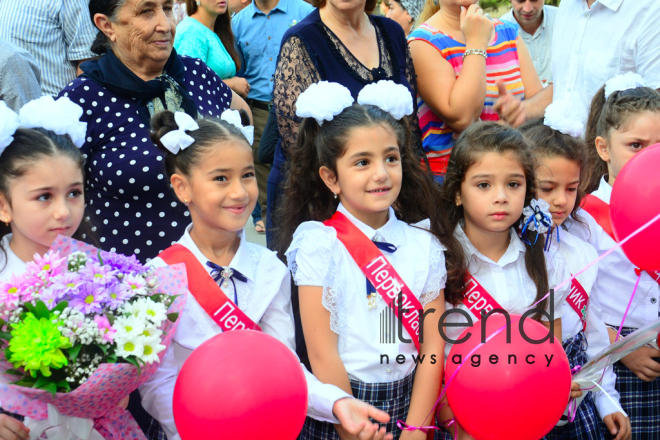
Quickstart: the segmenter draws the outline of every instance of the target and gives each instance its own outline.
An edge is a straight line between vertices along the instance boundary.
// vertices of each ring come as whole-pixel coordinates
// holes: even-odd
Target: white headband
[[[184,112],[176,111],[174,114],[174,118],[177,125],[178,129],[168,132],[160,138],[161,143],[167,150],[176,155],[180,151],[185,149],[194,143],[194,138],[187,134],[186,131],[193,131],[199,129],[199,125],[197,123],[191,116]]]
[[[322,81],[313,84],[300,95],[296,103],[296,115],[303,118],[310,117],[315,119],[321,125],[326,121],[330,121],[349,107],[353,105],[354,101],[349,89],[340,84],[326,81]],[[389,80],[383,80],[370,84],[362,89],[358,95],[357,102],[362,105],[374,105],[389,113],[398,120],[413,113],[413,104],[411,92],[404,86]]]
[[[584,133],[586,116],[580,113],[578,107],[565,100],[561,100],[553,102],[545,109],[544,124],[545,125],[564,134],[577,138],[581,137]]]
[[[643,78],[638,74],[632,72],[628,72],[625,74],[616,76],[607,81],[605,85],[605,99],[608,99],[611,94],[618,91],[622,91],[639,87],[644,87],[645,85]]]
[[[241,120],[240,112],[237,110],[233,110],[229,109],[222,112],[221,119],[233,125],[239,129],[247,139],[249,144],[253,146],[254,138],[254,126],[243,126]]]
[[[8,107],[4,101],[0,101],[0,156],[7,146],[11,144],[14,140],[13,136],[19,126],[19,116],[13,110]]]
[[[18,115],[7,107],[6,103],[0,100],[0,155],[14,139],[13,135],[19,127],[28,128],[43,128],[54,132],[59,135],[69,135],[73,143],[79,148],[84,144],[87,128],[87,123],[79,121],[84,112],[82,108],[65,97],[55,100],[50,96],[45,96],[29,102],[21,108]]]

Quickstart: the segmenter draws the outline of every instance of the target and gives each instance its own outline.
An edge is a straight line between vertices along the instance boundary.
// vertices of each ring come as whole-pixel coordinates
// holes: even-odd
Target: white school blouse
[[[536,302],[537,290],[533,280],[529,277],[525,265],[525,246],[512,227],[510,233],[510,242],[506,251],[497,262],[479,252],[473,245],[464,232],[463,227],[459,223],[455,231],[455,236],[461,244],[468,262],[468,270],[499,305],[511,314],[523,314],[530,306]],[[550,289],[570,277],[563,258],[555,251],[545,255],[545,259]],[[554,291],[554,319],[562,317],[563,310],[561,306],[570,290],[570,285]],[[467,327],[445,327],[445,335],[456,341]],[[470,316],[473,323],[478,322],[476,315],[460,302],[457,307],[447,302],[446,311],[457,308],[466,311]],[[467,319],[459,313],[450,313],[445,321],[453,323],[468,323]],[[445,349],[445,363],[453,344],[447,343]],[[535,246],[544,247],[541,236]]]
[[[286,253],[295,283],[299,286],[314,286],[323,287],[323,305],[331,314],[331,330],[338,334],[338,352],[350,378],[365,383],[384,383],[400,380],[411,374],[416,367],[411,355],[418,353],[413,342],[403,343],[394,337],[395,343],[381,338],[381,315],[387,314],[390,309],[385,300],[379,297],[375,310],[367,307],[366,277],[336,235],[335,229],[311,220],[300,225],[294,234],[292,243]],[[409,225],[397,219],[393,209],[389,209],[389,219],[385,225],[375,230],[358,220],[340,204],[338,209],[370,239],[390,243],[397,247],[394,253],[382,252],[423,306],[438,297],[445,285],[446,273],[443,248],[437,239],[426,230]],[[396,360],[397,355],[405,355],[405,362],[399,365]],[[410,339],[409,333],[403,327],[403,337]],[[389,364],[384,359],[381,365],[381,355],[389,356]]]
[[[234,279],[237,291],[238,305],[243,312],[262,328],[263,332],[276,338],[295,352],[294,327],[290,290],[290,275],[286,267],[277,257],[275,253],[259,245],[246,241],[242,231],[241,240],[237,251],[229,266],[242,274],[248,279],[247,283]],[[220,328],[203,309],[188,291],[184,309],[179,318],[179,323],[171,344],[158,370],[139,390],[142,397],[142,405],[162,426],[170,440],[179,439],[173,415],[172,398],[175,384],[179,370],[192,351],[204,342],[222,332]],[[314,376],[305,369],[308,386],[308,415],[329,422],[338,423],[331,412],[334,401],[349,395],[337,387],[320,383]],[[191,224],[178,242],[192,252],[210,275],[211,269],[206,264],[207,260],[190,236]],[[221,288],[229,298],[234,298],[233,282]],[[167,265],[161,258],[156,258],[148,264],[156,268]]]
[[[603,321],[610,326],[620,326],[637,279],[634,266],[619,247],[599,262],[599,271],[596,283],[596,290],[603,309]],[[624,325],[625,327],[638,328],[658,319],[660,308],[660,285],[647,273],[643,271],[637,291]],[[578,222],[566,220],[569,232],[591,244],[600,255],[616,245],[615,241],[597,224],[593,217],[584,210],[580,210],[578,215],[584,220],[586,226]],[[612,187],[602,178],[598,189],[592,194],[608,204],[610,203]]]
[[[12,275],[19,275],[26,271],[27,264],[20,259],[12,250],[9,244],[13,234],[6,234],[1,241],[1,245],[5,252],[4,254],[0,251],[0,281],[8,281]]]
[[[602,305],[599,300],[596,286],[596,282],[599,271],[597,263],[576,277],[589,296],[589,300],[587,312],[587,323],[585,334],[588,344],[586,354],[590,359],[610,345],[609,335],[603,319]],[[598,258],[598,254],[594,247],[562,228],[559,233],[559,241],[554,239],[552,248],[556,248],[564,259],[570,274],[576,274],[591,262]],[[566,301],[561,304],[562,312],[562,341],[564,342],[576,336],[583,328],[582,322],[571,306]],[[617,407],[604,393],[594,389],[595,402],[601,418],[619,411]],[[600,384],[613,400],[619,402],[619,394],[615,388],[616,377],[611,366],[606,369]]]

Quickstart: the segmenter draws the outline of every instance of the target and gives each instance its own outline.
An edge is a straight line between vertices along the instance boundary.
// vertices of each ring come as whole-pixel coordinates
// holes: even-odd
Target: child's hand
[[[612,435],[615,436],[614,440],[630,440],[632,436],[631,426],[629,418],[625,417],[622,412],[618,412],[609,415],[603,418],[603,421]]]
[[[339,421],[341,425],[335,425],[337,432],[342,440],[392,440],[393,434],[387,434],[385,428],[380,428],[377,423],[372,423],[369,419],[371,418],[378,422],[385,423],[389,422],[390,418],[389,414],[374,407],[358,399],[346,397],[336,401],[333,407],[333,413]]]
[[[573,399],[577,398],[582,396],[582,392],[578,383],[574,382],[571,382],[571,390],[570,397]]]
[[[660,351],[656,349],[648,347],[641,347],[632,353],[621,359],[621,362],[637,376],[641,380],[649,382],[660,376],[660,364],[651,358],[655,357],[660,357]]]
[[[29,437],[29,429],[20,421],[9,416],[4,414],[0,414],[0,440],[27,440]]]
[[[118,402],[116,406],[126,410],[128,406],[130,398],[130,395],[125,396],[120,402]]]

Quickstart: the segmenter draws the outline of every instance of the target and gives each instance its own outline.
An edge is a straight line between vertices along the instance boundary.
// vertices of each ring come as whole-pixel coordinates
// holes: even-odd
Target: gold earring
[[[184,200],[183,202],[186,207],[188,207],[190,202],[188,200]]]
[[[7,227],[9,227],[9,220],[7,219],[3,219],[2,222],[4,222]]]

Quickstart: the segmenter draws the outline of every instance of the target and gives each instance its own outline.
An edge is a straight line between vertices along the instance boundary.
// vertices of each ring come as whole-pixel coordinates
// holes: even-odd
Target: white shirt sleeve
[[[139,389],[142,400],[142,405],[145,410],[161,424],[169,440],[179,440],[180,438],[177,432],[173,414],[173,393],[179,370],[177,361],[174,354],[174,341],[172,341],[160,365],[156,371]]]
[[[660,27],[657,23],[657,12],[647,14],[646,17],[636,17],[635,20],[639,19],[644,21],[638,26],[639,32],[634,49],[634,59],[636,72],[644,78],[646,85],[652,88],[656,88],[660,87],[660,44],[657,43],[660,41]],[[657,3],[653,8],[658,11]]]
[[[291,300],[291,276],[287,270],[279,291],[264,314],[260,322],[263,332],[272,336],[285,344],[295,353],[295,331]],[[301,363],[306,378],[308,389],[308,416],[318,420],[335,424],[339,423],[332,412],[335,401],[345,397],[353,397],[334,385],[322,383]]]
[[[587,314],[587,326],[585,334],[588,342],[587,354],[590,359],[610,345],[610,341],[606,325],[603,320],[602,311],[602,307],[597,298],[596,286],[594,286],[591,293],[589,303]],[[595,401],[600,417],[603,418],[608,415],[620,411],[617,405],[620,401],[620,396],[615,388],[616,376],[611,365],[605,371],[600,385],[605,391],[594,392]]]

